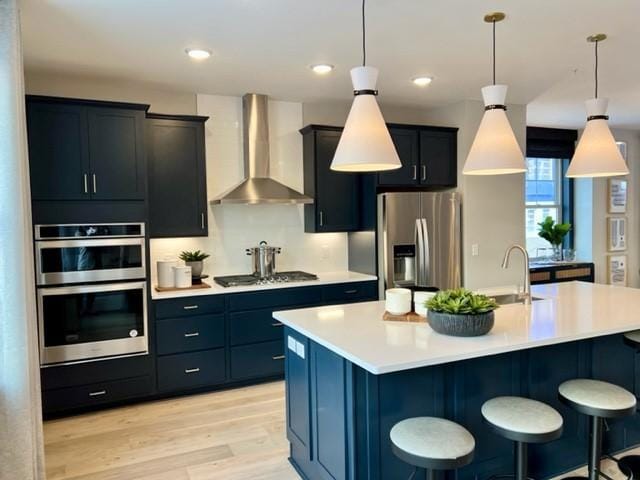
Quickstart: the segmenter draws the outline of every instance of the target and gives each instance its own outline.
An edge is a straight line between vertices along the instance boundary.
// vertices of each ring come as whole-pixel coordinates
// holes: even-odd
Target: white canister
[[[174,276],[173,267],[178,266],[178,260],[165,260],[163,261],[157,261],[157,283],[158,287],[167,288],[171,288],[175,287],[175,283]]]
[[[416,291],[414,294],[414,311],[419,315],[425,317],[427,316],[427,307],[423,304],[435,296],[436,292]]]
[[[412,294],[411,290],[403,288],[393,288],[391,289],[387,289],[385,293],[385,303],[386,311],[393,315],[403,315],[408,313],[411,311],[412,303]]]
[[[188,288],[192,286],[191,267],[189,266],[173,266],[175,288]]]

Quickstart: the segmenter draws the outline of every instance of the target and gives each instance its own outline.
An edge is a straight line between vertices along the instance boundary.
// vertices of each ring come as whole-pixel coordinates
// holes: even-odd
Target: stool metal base
[[[640,455],[629,455],[619,459],[617,462],[619,468],[621,472],[629,478],[640,479]]]

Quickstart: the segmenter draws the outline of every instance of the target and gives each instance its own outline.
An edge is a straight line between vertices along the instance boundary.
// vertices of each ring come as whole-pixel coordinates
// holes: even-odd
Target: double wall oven
[[[103,359],[118,356],[148,353],[146,260],[144,223],[35,225],[35,254],[40,356],[41,366]]]

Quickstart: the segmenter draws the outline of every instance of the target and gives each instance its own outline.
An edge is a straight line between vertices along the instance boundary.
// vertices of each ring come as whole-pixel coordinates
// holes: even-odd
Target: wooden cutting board
[[[185,291],[188,290],[195,290],[211,288],[211,286],[205,282],[201,282],[197,284],[193,284],[189,287],[184,288],[168,287],[162,287],[156,286],[154,287],[156,291],[161,292]]]
[[[411,323],[426,323],[426,318],[419,315],[415,312],[410,312],[406,314],[402,315],[394,315],[386,311],[385,312],[382,319],[385,321],[408,322]]]

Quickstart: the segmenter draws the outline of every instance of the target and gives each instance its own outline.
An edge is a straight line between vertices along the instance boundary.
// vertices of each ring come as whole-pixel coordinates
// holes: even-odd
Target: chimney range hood
[[[313,203],[313,199],[286,186],[270,177],[269,129],[268,124],[268,99],[267,95],[247,94],[243,96],[243,134],[245,179],[238,185],[228,190],[215,199],[211,201],[211,205],[224,204],[304,204]]]

